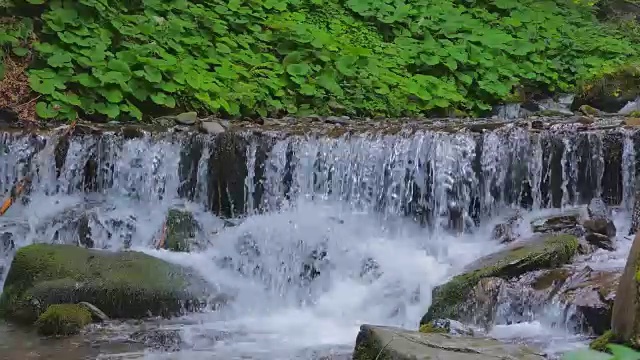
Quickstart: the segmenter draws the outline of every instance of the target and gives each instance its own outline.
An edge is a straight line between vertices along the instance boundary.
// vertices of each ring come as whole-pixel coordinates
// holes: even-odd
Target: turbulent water
[[[200,136],[168,134],[129,139],[113,135],[76,136],[61,146],[56,136],[36,137],[5,133],[0,136],[0,191],[8,192],[16,181],[28,173],[32,178],[31,191],[0,220],[0,240],[12,239],[18,247],[34,242],[87,243],[79,229],[89,230],[92,246],[108,251],[131,248],[177,263],[193,267],[234,301],[217,312],[191,315],[171,326],[182,331],[181,351],[175,355],[154,351],[130,354],[131,358],[170,359],[302,359],[349,356],[359,326],[364,323],[387,324],[415,328],[431,301],[431,289],[472,261],[501,247],[489,238],[491,227],[511,208],[526,208],[532,217],[549,207],[564,208],[586,203],[594,196],[601,196],[624,211],[632,208],[636,153],[640,141],[636,133],[616,130],[611,132],[531,134],[523,129],[513,128],[505,131],[476,134],[415,133],[409,136],[361,136],[349,138],[281,137],[274,135],[231,136],[215,139]],[[525,338],[553,351],[584,340],[566,331],[562,311],[554,312],[552,307],[517,325],[497,325],[491,334],[497,337]],[[151,249],[170,207],[183,207],[192,211],[203,226],[198,240],[209,245],[196,253],[176,253]],[[621,237],[618,252],[596,256],[596,263],[622,267],[630,242]],[[7,271],[13,251],[0,249],[0,267]],[[214,214],[233,217],[234,227]],[[617,228],[624,229],[626,216],[620,214]]]

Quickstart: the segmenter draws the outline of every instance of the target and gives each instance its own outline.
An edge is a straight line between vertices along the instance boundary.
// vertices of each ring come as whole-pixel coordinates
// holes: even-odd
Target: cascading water
[[[472,261],[501,247],[489,238],[491,227],[508,208],[523,208],[535,211],[548,207],[572,207],[601,194],[610,204],[622,203],[628,210],[635,177],[635,157],[640,138],[628,130],[605,133],[548,132],[534,133],[515,127],[482,134],[419,132],[413,134],[331,137],[225,134],[216,138],[185,134],[146,135],[140,138],[126,138],[112,134],[75,136],[61,146],[56,135],[41,137],[5,133],[0,136],[0,190],[7,192],[16,181],[28,173],[33,176],[30,194],[0,219],[0,234],[6,246],[0,265],[6,275],[12,254],[10,242],[19,247],[34,242],[75,243],[111,251],[130,247],[197,270],[233,300],[216,312],[187,316],[183,330],[183,358],[204,358],[305,359],[350,352],[360,323],[388,324],[414,328],[431,301],[431,289]],[[151,248],[169,208],[178,206],[192,211],[203,228],[197,237],[208,246],[200,252],[176,253]],[[241,223],[234,227],[214,214],[240,219]],[[146,354],[163,359],[164,354]]]

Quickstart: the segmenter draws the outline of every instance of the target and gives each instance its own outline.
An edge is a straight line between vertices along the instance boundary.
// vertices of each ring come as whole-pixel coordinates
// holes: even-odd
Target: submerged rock
[[[82,328],[91,323],[91,313],[85,308],[79,305],[71,304],[53,304],[48,307],[46,311],[39,316],[36,322],[36,326],[39,334],[47,336],[55,335],[56,336],[64,336],[73,335],[79,333]]]
[[[0,298],[0,316],[7,319],[28,324],[33,323],[50,304],[75,303],[85,301],[95,305],[111,318],[143,318],[149,316],[171,316],[185,311],[199,309],[208,286],[198,277],[191,275],[186,269],[142,253],[130,251],[120,252],[111,252],[87,249],[75,246],[67,245],[34,244],[22,248],[17,251],[6,279],[3,292]]]
[[[446,318],[468,322],[473,313],[467,307],[473,290],[482,279],[489,278],[495,278],[508,279],[516,277],[530,271],[557,267],[566,263],[576,254],[578,246],[578,239],[574,236],[566,234],[539,236],[521,243],[515,243],[503,250],[480,259],[468,267],[464,273],[455,277],[449,282],[433,289],[432,303],[428,311],[421,320],[421,325],[438,318]]]
[[[507,359],[534,360],[545,358],[532,349],[522,345],[502,343],[493,339],[474,337],[455,336],[439,333],[423,333],[385,326],[362,325],[358,334],[353,355],[353,360],[366,360],[385,359],[404,360],[427,359],[474,360]]]

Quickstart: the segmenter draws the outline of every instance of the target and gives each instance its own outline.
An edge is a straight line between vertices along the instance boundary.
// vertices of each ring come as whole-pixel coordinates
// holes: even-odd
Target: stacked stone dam
[[[468,229],[504,206],[520,206],[526,208],[560,207],[585,203],[599,195],[610,205],[632,206],[636,167],[639,160],[640,134],[635,128],[614,127],[607,129],[578,130],[570,126],[552,126],[545,130],[535,130],[520,126],[504,126],[493,130],[473,131],[468,128],[453,132],[430,130],[427,126],[410,131],[336,132],[329,134],[314,133],[312,126],[306,134],[288,132],[286,127],[275,131],[237,129],[214,135],[187,132],[131,133],[123,131],[78,131],[66,139],[55,134],[41,135],[6,132],[0,134],[0,192],[8,192],[22,176],[29,174],[33,179],[32,191],[67,194],[83,192],[107,193],[113,191],[142,200],[153,201],[168,197],[179,197],[199,203],[221,217],[235,217],[257,212],[276,210],[286,200],[310,197],[349,202],[354,207],[412,216],[423,223],[434,225],[458,212]]]

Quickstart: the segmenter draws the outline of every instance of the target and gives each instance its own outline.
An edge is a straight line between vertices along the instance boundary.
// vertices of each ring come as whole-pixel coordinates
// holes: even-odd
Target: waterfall
[[[349,351],[360,323],[369,321],[415,328],[430,302],[431,289],[472,261],[501,247],[490,239],[490,227],[502,213],[518,207],[537,212],[546,208],[565,208],[587,203],[599,195],[610,205],[632,208],[639,133],[628,129],[585,131],[552,130],[535,132],[514,125],[482,133],[424,131],[385,133],[346,134],[339,137],[258,132],[231,132],[213,136],[185,133],[145,133],[136,138],[112,133],[74,135],[66,139],[54,133],[40,135],[0,132],[0,191],[6,194],[25,175],[31,176],[31,190],[0,219],[0,234],[18,247],[35,242],[73,243],[108,250],[135,248],[197,269],[234,297],[233,305],[217,314],[206,314],[204,325],[190,329],[189,347],[212,347],[219,331],[235,331],[236,341],[216,346],[215,354],[223,357],[241,354],[272,359],[293,358],[310,347],[322,351]],[[178,206],[192,211],[204,228],[200,235],[210,247],[199,253],[172,253],[150,249],[169,208]],[[0,267],[5,277],[14,250],[0,247]],[[230,228],[224,219],[236,219],[242,224]]]

